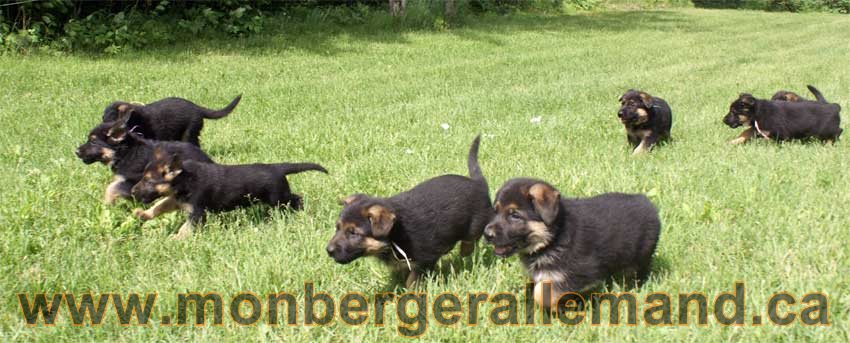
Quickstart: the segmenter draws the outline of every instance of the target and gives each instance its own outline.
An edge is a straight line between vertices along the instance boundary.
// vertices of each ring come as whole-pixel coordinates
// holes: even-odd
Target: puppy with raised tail
[[[534,283],[534,298],[536,303],[545,308],[551,308],[556,306],[561,294],[567,292],[580,293],[616,274],[622,273],[626,277],[634,276],[639,281],[645,280],[650,272],[652,259],[659,237],[661,226],[655,206],[643,195],[608,193],[585,199],[562,198],[553,186],[541,180],[522,178],[508,180],[498,191],[494,205],[496,214],[484,231],[485,240],[493,245],[495,254],[501,257],[509,257],[517,252]]]
[[[347,264],[362,256],[374,256],[394,268],[396,278],[404,279],[406,275],[405,287],[412,288],[423,273],[433,268],[442,255],[446,254],[460,241],[460,256],[469,256],[474,250],[475,245],[492,214],[492,210],[487,184],[481,171],[477,158],[480,136],[473,141],[468,157],[469,177],[457,175],[443,175],[423,182],[409,190],[388,198],[381,198],[360,194],[351,195],[342,201],[343,208],[336,224],[336,232],[327,245],[326,251],[337,263]]]
[[[197,105],[186,99],[174,97],[165,98],[146,105],[137,103],[118,101],[112,103],[105,108],[102,119],[103,122],[109,122],[123,116],[129,116],[129,124],[135,131],[146,138],[164,141],[183,141],[198,146],[200,145],[199,138],[205,119],[217,119],[225,117],[233,111],[241,99],[241,94],[230,102],[225,108],[218,110],[208,109]]]
[[[131,188],[133,196],[147,202],[158,198],[162,198],[147,210],[137,209],[133,212],[140,220],[149,220],[163,213],[179,209],[188,213],[188,219],[172,239],[182,239],[191,235],[193,229],[203,224],[206,212],[211,211],[217,212],[230,210],[260,202],[273,206],[285,205],[294,210],[300,210],[302,206],[301,196],[291,192],[286,176],[292,174],[313,170],[327,173],[324,167],[313,163],[252,164],[242,165],[222,165],[185,160],[178,156],[158,148],[154,151],[154,159],[145,169],[142,179]]]

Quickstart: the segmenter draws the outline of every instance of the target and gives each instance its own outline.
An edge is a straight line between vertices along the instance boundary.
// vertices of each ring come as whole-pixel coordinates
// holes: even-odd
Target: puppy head
[[[128,113],[114,121],[101,123],[90,131],[87,141],[79,146],[76,151],[76,154],[84,163],[89,164],[96,162],[101,162],[108,165],[112,162],[116,149],[125,143],[129,131],[127,126],[131,113]]]
[[[507,257],[517,252],[531,254],[548,246],[555,234],[555,224],[561,211],[560,194],[554,187],[544,181],[532,179],[513,179],[508,181],[498,190],[494,204],[496,214],[491,221],[485,228],[484,235],[487,242],[494,245],[495,254],[502,257]]]
[[[755,109],[756,99],[751,94],[745,93],[741,93],[737,99],[731,103],[729,113],[724,117],[723,122],[732,128],[736,128],[742,125],[751,125],[752,114],[755,113]]]
[[[174,154],[170,154],[161,147],[158,146],[154,148],[154,158],[146,166],[141,180],[132,187],[131,192],[133,197],[145,203],[148,203],[160,197],[167,196],[173,193],[172,185],[176,178],[183,173],[183,166],[181,158]]]
[[[772,96],[771,100],[776,101],[798,102],[802,100],[801,99],[800,96],[795,93],[788,91],[778,91]]]
[[[650,109],[653,105],[652,97],[647,93],[640,91],[630,89],[619,98],[620,108],[618,112],[618,116],[621,122],[626,125],[638,125],[647,122],[649,118]]]
[[[371,198],[362,194],[355,194],[342,200],[343,207],[336,225],[336,232],[327,245],[326,249],[328,253],[337,263],[346,264],[362,256],[371,256],[380,254],[390,249],[389,234],[396,220],[396,216],[392,208],[379,199]]]
[[[131,103],[116,101],[107,106],[104,110],[102,120],[104,122],[109,122],[117,120],[122,116],[129,112],[134,112],[138,110],[138,106]]]

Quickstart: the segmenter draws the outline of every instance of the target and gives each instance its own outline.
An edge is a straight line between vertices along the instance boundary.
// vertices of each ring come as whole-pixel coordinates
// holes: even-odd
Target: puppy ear
[[[754,105],[756,100],[751,94],[747,93],[741,93],[739,96],[739,100],[743,103],[747,105]]]
[[[166,172],[163,178],[167,181],[170,181],[177,177],[178,175],[182,173],[183,167],[182,159],[178,155],[173,155],[170,160],[166,167]]]
[[[645,107],[649,108],[652,107],[653,103],[652,96],[647,93],[643,92],[639,92],[639,95]]]
[[[388,235],[394,224],[395,218],[395,214],[385,207],[380,205],[373,205],[366,211],[372,225],[372,232],[374,237],[383,237]]]
[[[117,120],[113,124],[111,128],[107,132],[107,137],[116,142],[120,142],[124,140],[128,131],[127,128],[126,121]]]
[[[537,183],[530,187],[528,194],[532,201],[535,210],[542,218],[545,224],[550,225],[554,222],[558,215],[560,204],[560,196],[559,192],[547,184],[541,183]]]
[[[340,205],[345,207],[346,206],[350,205],[355,202],[360,200],[364,197],[363,196],[362,194],[354,194],[342,199],[340,199],[339,204]]]

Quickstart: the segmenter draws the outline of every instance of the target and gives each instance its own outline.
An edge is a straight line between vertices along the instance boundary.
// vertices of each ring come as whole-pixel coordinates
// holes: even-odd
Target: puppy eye
[[[509,213],[509,218],[517,220],[522,219],[522,218],[517,211],[513,210],[512,209]]]
[[[358,235],[355,231],[351,230],[348,230],[346,233],[347,236],[350,237],[354,237]]]

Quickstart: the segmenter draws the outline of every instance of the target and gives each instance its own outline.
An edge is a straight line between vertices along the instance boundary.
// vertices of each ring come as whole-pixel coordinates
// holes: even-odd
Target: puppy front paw
[[[133,215],[137,217],[139,219],[143,221],[149,220],[153,217],[150,214],[140,208],[137,208],[133,210]]]
[[[735,145],[741,144],[745,142],[746,142],[746,138],[743,137],[739,137],[732,140],[728,141],[728,144]]]

